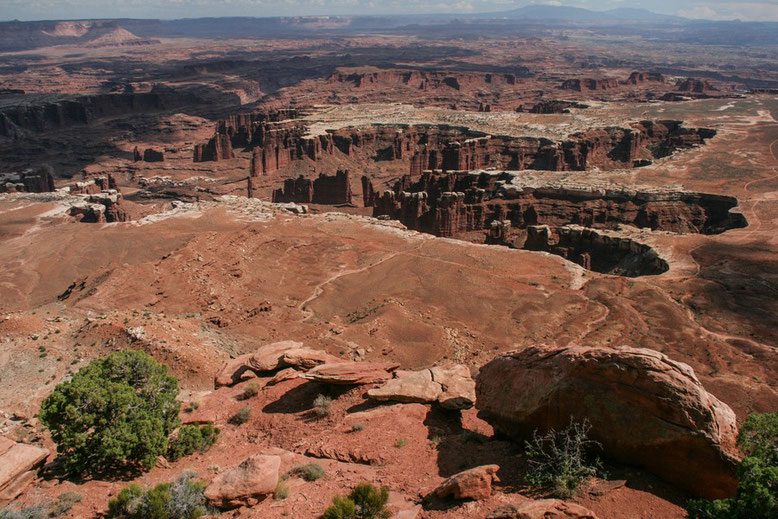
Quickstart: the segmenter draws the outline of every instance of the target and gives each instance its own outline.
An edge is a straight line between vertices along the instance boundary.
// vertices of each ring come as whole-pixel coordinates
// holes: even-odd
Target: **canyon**
[[[736,436],[751,413],[773,413],[778,406],[776,201],[778,146],[778,77],[770,23],[643,20],[617,10],[568,18],[564,7],[538,6],[500,14],[243,18],[0,22],[0,380],[0,514],[59,506],[61,496],[80,495],[60,517],[99,517],[130,482],[148,489],[194,471],[214,517],[313,518],[364,481],[387,487],[391,517],[424,519],[538,516],[683,519],[692,498],[730,498],[738,486]],[[180,457],[169,451],[144,470],[76,479],[60,473],[66,454],[40,419],[42,400],[92,362],[123,350],[142,350],[178,378],[181,423],[221,429],[212,447]],[[602,449],[587,442],[587,454],[601,460],[576,491],[559,498],[554,487],[530,486],[532,432],[565,434],[572,417]],[[310,481],[300,474],[315,464],[325,475]]]

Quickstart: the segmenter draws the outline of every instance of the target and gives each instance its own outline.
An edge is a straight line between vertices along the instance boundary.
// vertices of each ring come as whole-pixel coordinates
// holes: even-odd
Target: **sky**
[[[778,0],[538,0],[0,0],[0,20],[35,20],[133,17],[138,18],[188,18],[210,16],[283,16],[365,14],[466,13],[507,10],[535,3],[576,6],[596,10],[603,10],[621,7],[642,7],[659,13],[678,15],[690,18],[717,20],[778,21]]]

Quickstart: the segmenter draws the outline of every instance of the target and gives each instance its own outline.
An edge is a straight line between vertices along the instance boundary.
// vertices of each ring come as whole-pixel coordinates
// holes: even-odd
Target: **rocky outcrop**
[[[241,464],[218,475],[214,479],[205,489],[204,494],[211,505],[224,509],[236,508],[242,506],[253,506],[273,493],[278,483],[281,460],[279,456],[259,454],[244,460]]]
[[[705,79],[688,78],[687,79],[679,80],[676,84],[676,91],[689,93],[700,94],[718,93],[720,91]]]
[[[492,493],[492,484],[500,481],[496,474],[500,468],[498,465],[485,465],[466,470],[452,476],[447,479],[435,490],[435,494],[441,498],[451,497],[458,500],[470,499],[475,500],[479,500],[488,499]]]
[[[345,361],[322,351],[304,347],[302,343],[294,341],[282,341],[264,346],[254,352],[243,355],[225,362],[215,377],[215,387],[230,386],[251,378],[285,368],[308,369],[324,363],[333,364]]]
[[[165,158],[164,156],[164,152],[150,148],[149,148],[144,151],[143,156],[143,162],[164,162]]]
[[[556,499],[544,499],[540,500],[532,500],[517,504],[503,505],[488,515],[486,519],[598,519],[597,515],[593,512],[580,505]]]
[[[588,105],[570,101],[554,100],[542,101],[535,104],[523,104],[516,108],[516,112],[532,113],[537,114],[561,114],[570,113],[570,109],[574,108],[579,109],[585,109],[589,107]]]
[[[653,72],[642,72],[636,71],[631,73],[631,74],[625,83],[632,85],[637,85],[645,83],[665,83],[665,78],[661,73]]]
[[[140,162],[143,160],[143,156],[138,147],[136,145],[133,150],[133,161],[136,162]]]
[[[201,162],[227,160],[235,157],[232,146],[231,140],[228,135],[221,134],[217,134],[206,144],[195,144],[193,162]]]
[[[108,174],[108,175],[96,177],[92,177],[85,181],[77,182],[74,184],[66,187],[66,188],[70,194],[76,194],[89,195],[99,193],[110,190],[116,190],[116,184],[112,175]]]
[[[630,238],[579,226],[566,226],[553,229],[545,226],[528,226],[524,249],[549,252],[574,262],[589,270],[604,273],[629,277],[660,274],[669,270],[669,264],[650,246]]]
[[[389,363],[355,362],[339,362],[337,363],[320,365],[303,374],[302,377],[311,380],[324,383],[339,385],[360,385],[382,383],[392,378],[392,373],[400,365]]]
[[[35,477],[35,469],[42,465],[49,454],[48,450],[34,446],[15,442],[0,436],[0,507],[13,500],[25,490]]]
[[[362,176],[361,180],[363,197],[363,207],[374,207],[377,199],[378,194],[375,191],[371,181],[367,176]]]
[[[69,214],[77,219],[75,220],[85,223],[103,223],[126,222],[132,220],[131,216],[124,203],[122,194],[114,189],[110,189],[102,192],[83,196],[83,200],[73,204],[69,210]]]
[[[606,228],[619,224],[682,233],[716,234],[732,228],[744,227],[747,223],[742,214],[730,212],[737,206],[737,199],[728,196],[676,191],[609,189],[585,187],[535,186],[520,187],[513,183],[517,176],[512,173],[426,172],[417,179],[407,176],[396,183],[393,190],[385,191],[375,203],[373,216],[386,216],[398,220],[411,229],[442,236],[449,236],[472,231],[489,231],[493,222],[509,221],[513,228],[526,228],[531,225],[547,225],[555,227],[574,224],[587,227]]]
[[[475,384],[467,367],[462,365],[454,365],[447,367],[436,367],[419,371],[396,371],[393,378],[380,387],[368,390],[368,398],[379,401],[393,401],[407,403],[431,403],[435,402],[447,409],[467,409],[473,406],[475,399]]]
[[[736,418],[731,409],[705,390],[688,365],[670,360],[664,354],[648,349],[583,347],[575,346],[563,348],[537,346],[499,356],[481,368],[477,381],[477,406],[480,416],[502,433],[521,439],[529,437],[536,430],[563,429],[572,421],[588,420],[591,425],[590,437],[602,445],[602,455],[626,463],[638,465],[701,497],[718,498],[732,496],[736,487],[735,466]]]
[[[565,80],[559,87],[564,90],[585,91],[607,90],[619,87],[620,83],[617,79],[606,79],[584,78],[576,78],[574,79]]]
[[[338,170],[334,176],[328,176],[322,173],[315,179],[307,179],[302,176],[295,179],[287,179],[284,183],[284,187],[273,191],[272,201],[278,203],[292,202],[297,203],[308,203],[332,205],[352,204],[352,194],[348,170]]]
[[[43,166],[36,169],[29,169],[18,174],[16,173],[0,174],[0,193],[7,192],[23,192],[34,193],[53,192],[55,188],[53,173],[53,169],[49,166]]]

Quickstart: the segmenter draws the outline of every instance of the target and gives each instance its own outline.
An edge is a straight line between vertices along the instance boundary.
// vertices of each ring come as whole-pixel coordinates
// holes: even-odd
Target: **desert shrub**
[[[570,498],[575,494],[583,482],[597,473],[599,463],[596,459],[591,462],[587,462],[588,451],[600,445],[587,437],[591,427],[587,421],[577,423],[571,420],[570,425],[562,430],[552,430],[543,435],[535,431],[532,440],[525,443],[525,451],[528,463],[527,480],[531,485],[544,490],[559,498]]]
[[[778,413],[768,413],[758,414],[754,413],[749,416],[740,431],[738,438],[738,445],[746,456],[738,465],[738,477],[740,481],[735,497],[728,499],[711,501],[705,500],[692,500],[687,505],[687,511],[690,519],[735,519],[768,518],[778,517]]]
[[[402,437],[398,439],[397,439],[394,445],[397,448],[401,448],[407,445],[408,441],[406,438]]]
[[[7,508],[0,510],[0,519],[44,519],[49,517],[48,511],[45,506],[37,505],[35,506],[18,509]]]
[[[245,423],[250,419],[251,415],[251,409],[248,407],[244,407],[228,419],[228,422],[233,425],[239,426]]]
[[[387,519],[392,515],[386,508],[389,496],[387,487],[383,486],[380,489],[369,483],[365,482],[358,484],[347,497],[337,496],[333,499],[332,505],[326,509],[323,515],[323,519]]]
[[[324,468],[317,464],[310,463],[312,464],[299,465],[294,467],[286,473],[286,477],[298,476],[305,480],[305,481],[312,482],[322,478],[326,475]]]
[[[179,424],[180,403],[176,399],[178,392],[178,380],[169,375],[167,367],[140,351],[123,351],[94,361],[79,370],[70,380],[60,383],[42,403],[39,418],[50,431],[59,454],[63,455],[65,468],[72,474],[98,473],[128,464],[145,469],[153,467],[158,456],[167,452],[168,436]]]
[[[82,494],[76,492],[72,492],[65,492],[59,495],[56,502],[51,505],[51,515],[57,517],[68,513],[76,503],[79,503],[83,498]]]
[[[313,404],[315,414],[321,418],[329,416],[331,413],[331,408],[332,398],[319,394],[315,399]]]
[[[204,452],[208,450],[215,442],[220,432],[219,428],[215,427],[211,424],[206,424],[199,427],[195,425],[187,425],[182,427],[178,432],[178,436],[169,442],[168,459],[174,461],[190,455],[197,451]]]
[[[117,497],[109,501],[108,511],[105,517],[120,519],[196,519],[204,515],[208,510],[203,492],[205,485],[201,482],[194,480],[194,473],[184,473],[174,483],[163,483],[147,490],[136,484],[130,484],[121,491]]]
[[[273,500],[285,500],[289,495],[290,490],[288,485],[284,480],[279,480],[273,494]]]
[[[242,400],[247,400],[256,396],[259,392],[259,385],[255,383],[249,383],[244,389],[237,399]]]
[[[60,494],[55,502],[49,502],[44,505],[37,505],[17,509],[15,508],[7,508],[0,510],[0,519],[47,519],[55,517],[59,517],[69,513],[73,506],[82,500],[83,496],[75,492],[65,492]]]
[[[354,423],[353,425],[352,423],[351,430],[353,432],[359,432],[364,430],[365,426],[364,424],[360,423]]]

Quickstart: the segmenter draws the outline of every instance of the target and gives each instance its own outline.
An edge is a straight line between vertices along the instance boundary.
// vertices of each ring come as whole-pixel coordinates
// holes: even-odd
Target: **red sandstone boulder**
[[[492,482],[499,482],[499,478],[495,475],[499,469],[499,465],[485,465],[463,471],[450,477],[445,481],[435,490],[435,494],[439,497],[444,498],[450,496],[457,500],[466,499],[481,500],[489,498],[492,493]]]
[[[543,499],[545,500],[529,501],[514,505],[514,504],[502,506],[487,516],[487,519],[598,519],[596,515],[588,509],[576,504],[554,499]]]
[[[527,438],[535,430],[562,429],[572,420],[587,420],[593,425],[589,435],[602,445],[605,457],[640,466],[701,497],[716,498],[731,496],[736,488],[735,467],[737,459],[734,455],[737,432],[735,416],[731,409],[705,390],[689,366],[672,360],[661,353],[647,349],[623,348],[617,349],[573,346],[568,348],[536,347],[499,356],[481,368],[477,381],[477,406],[481,416],[501,432],[520,438]]]
[[[235,508],[241,506],[252,506],[274,492],[278,483],[281,460],[279,456],[271,455],[256,455],[247,459],[237,466],[217,476],[206,488],[204,494],[211,504],[220,508]]]
[[[302,343],[294,341],[282,341],[264,346],[252,353],[242,355],[225,363],[215,377],[215,383],[216,387],[233,385],[261,374],[266,374],[280,369],[289,367],[301,370],[306,370],[325,363],[334,364],[345,361],[320,350],[304,347]],[[286,379],[293,378],[287,375]]]
[[[446,367],[436,367],[419,371],[398,371],[394,373],[394,378],[388,381],[382,386],[368,391],[368,397],[378,401],[385,401],[429,403],[437,402],[443,407],[449,409],[466,409],[472,407],[475,400],[475,384],[467,367],[462,365],[454,365]]]
[[[307,379],[325,383],[343,385],[358,385],[379,383],[387,381],[392,377],[392,372],[400,365],[387,363],[349,362],[341,362],[337,363],[319,365],[301,376]]]
[[[0,505],[15,499],[29,484],[35,476],[33,469],[43,463],[49,454],[48,450],[30,445],[19,443],[0,437]]]

